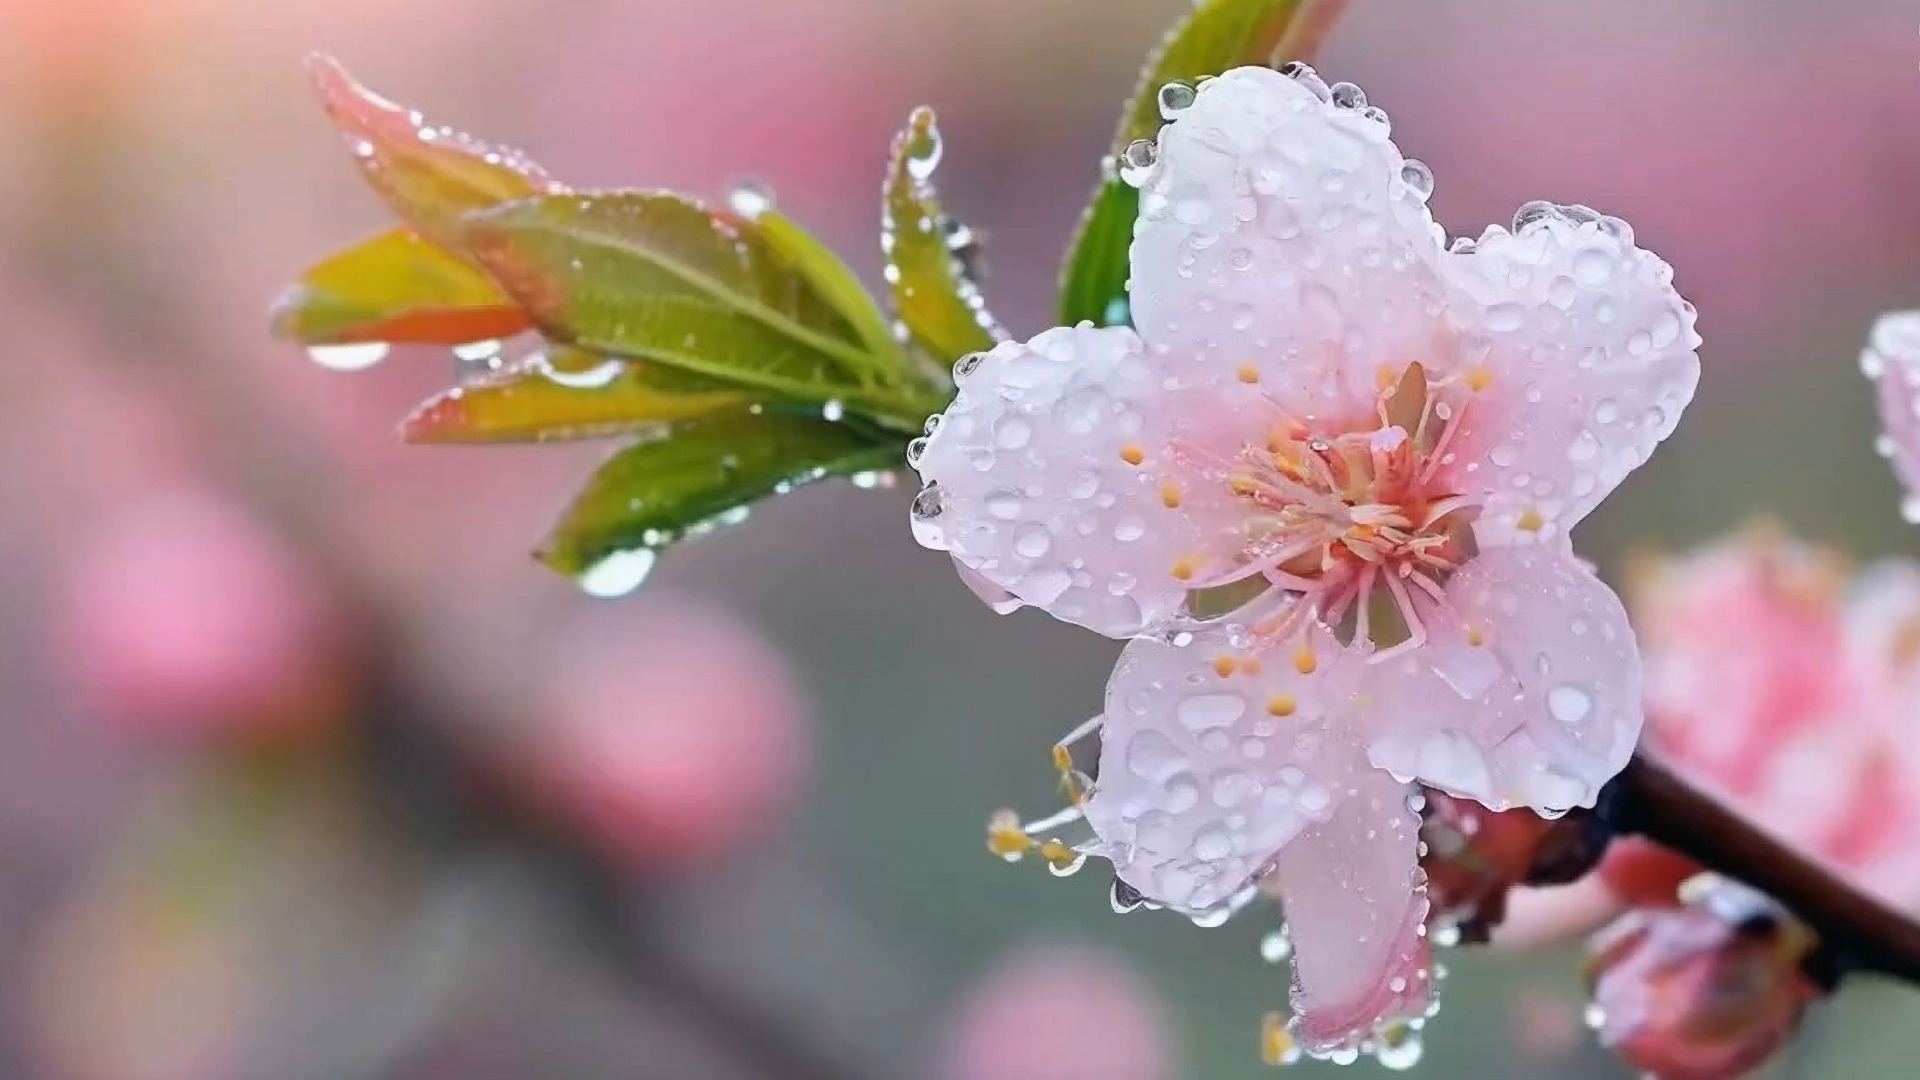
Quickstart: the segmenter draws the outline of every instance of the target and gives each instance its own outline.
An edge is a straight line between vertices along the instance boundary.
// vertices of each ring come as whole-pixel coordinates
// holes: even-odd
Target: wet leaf
[[[878,440],[852,426],[811,417],[735,408],[671,425],[659,436],[622,449],[602,465],[572,503],[536,554],[550,568],[578,577],[610,557],[638,550],[656,550],[725,522],[724,517],[758,499],[814,480],[898,466],[904,450],[889,439]]]
[[[823,300],[845,319],[868,350],[878,357],[891,357],[900,362],[898,344],[884,315],[859,279],[839,256],[792,220],[776,210],[768,209],[751,218],[770,247],[807,280]]]
[[[550,338],[606,354],[652,360],[797,401],[880,408],[903,400],[878,382],[900,376],[898,368],[869,352],[847,321],[750,222],[669,193],[613,192],[600,194],[537,196],[471,215],[465,226],[465,246]]]
[[[560,346],[519,363],[440,393],[421,405],[401,425],[404,440],[415,443],[503,443],[600,438],[655,430],[669,423],[754,403],[747,393],[654,362],[601,357]]]
[[[530,328],[531,322],[481,271],[463,259],[403,227],[389,230],[340,250],[307,270],[273,305],[271,327],[278,337],[305,345],[372,343],[456,345],[508,337]]]
[[[1307,60],[1334,23],[1346,0],[1203,0],[1175,27],[1146,66],[1117,130],[1111,153],[1116,158],[1132,141],[1154,137],[1162,122],[1157,100],[1159,89],[1167,83],[1215,75],[1238,66],[1278,60]],[[1139,205],[1138,191],[1109,174],[1100,185],[1069,248],[1061,283],[1060,318],[1063,325],[1074,325],[1086,319],[1101,325],[1127,321],[1128,253]]]
[[[404,220],[426,237],[446,247],[458,249],[458,220],[470,211],[538,193],[564,190],[542,168],[516,150],[494,145],[453,129],[434,125],[421,116],[378,95],[356,82],[336,60],[320,54],[309,58],[309,70],[316,91],[330,119],[343,136],[368,182]]]
[[[968,267],[949,242],[956,226],[946,217],[931,179],[943,150],[934,112],[928,108],[915,109],[907,126],[894,141],[883,193],[882,241],[894,308],[914,342],[945,366],[965,355],[992,348],[1005,335],[987,312]]]

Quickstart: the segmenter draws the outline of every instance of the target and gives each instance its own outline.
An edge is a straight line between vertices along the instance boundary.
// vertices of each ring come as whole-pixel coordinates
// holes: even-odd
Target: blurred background
[[[875,277],[878,182],[888,138],[913,104],[937,105],[949,141],[942,181],[949,207],[986,237],[989,300],[1020,337],[1049,325],[1054,269],[1139,62],[1183,0],[0,0],[0,323],[8,333],[0,441],[0,1076],[76,1080],[613,1077],[732,1080],[1232,1080],[1259,1075],[1258,1018],[1286,1001],[1286,971],[1259,958],[1260,916],[1204,931],[1170,915],[1111,915],[1098,871],[1055,882],[1040,865],[1001,866],[981,849],[988,811],[1054,805],[1048,745],[1097,708],[1114,645],[1033,614],[997,619],[908,534],[906,490],[812,489],[759,511],[751,524],[677,551],[637,598],[594,602],[526,556],[600,447],[402,448],[393,423],[452,376],[444,353],[403,351],[357,378],[322,369],[265,336],[266,304],[307,262],[387,222],[306,93],[301,56],[325,49],[382,92],[530,154],[575,185],[667,186],[712,195],[750,176]],[[1902,0],[1627,0],[1594,6],[1506,0],[1355,1],[1318,66],[1363,85],[1439,178],[1434,207],[1452,232],[1475,233],[1531,198],[1586,202],[1629,219],[1701,311],[1706,379],[1680,436],[1586,525],[1580,546],[1612,575],[1634,549],[1686,547],[1766,515],[1864,557],[1920,550],[1872,444],[1871,392],[1854,361],[1874,313],[1920,303],[1920,14]],[[1622,1077],[1581,1028],[1579,966],[1571,951],[1522,957],[1456,953],[1422,1070],[1431,1077]],[[1904,1074],[1920,997],[1860,984],[1822,1011],[1782,1072],[1848,1077]]]

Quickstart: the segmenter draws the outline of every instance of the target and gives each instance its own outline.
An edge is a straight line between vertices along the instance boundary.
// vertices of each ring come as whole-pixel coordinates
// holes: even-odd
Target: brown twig
[[[1653,754],[1642,749],[1617,779],[1613,823],[1620,832],[1638,834],[1771,896],[1820,934],[1824,947],[1844,970],[1871,972],[1920,986],[1920,920],[1889,906],[1769,834],[1714,797],[1696,787]]]

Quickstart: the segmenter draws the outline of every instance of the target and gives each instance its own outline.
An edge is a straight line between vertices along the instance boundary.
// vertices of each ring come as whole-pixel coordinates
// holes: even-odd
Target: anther
[[[1136,444],[1129,444],[1120,449],[1120,456],[1128,465],[1138,466],[1143,463],[1145,456],[1144,450]]]
[[[1267,712],[1274,717],[1281,718],[1293,715],[1297,709],[1297,702],[1293,695],[1281,693],[1270,697],[1266,706]]]

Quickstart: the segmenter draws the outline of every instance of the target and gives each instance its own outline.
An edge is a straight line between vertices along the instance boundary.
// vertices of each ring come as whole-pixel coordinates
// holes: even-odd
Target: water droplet
[[[1196,927],[1205,928],[1216,928],[1225,924],[1230,918],[1232,914],[1232,908],[1227,904],[1221,903],[1194,913],[1189,918]]]
[[[1356,84],[1344,81],[1333,84],[1329,89],[1330,102],[1338,108],[1351,109],[1364,109],[1368,103],[1364,91]]]
[[[1145,895],[1117,877],[1111,882],[1109,899],[1113,911],[1117,914],[1125,914],[1139,909],[1146,904]]]
[[[1493,464],[1504,468],[1512,465],[1517,461],[1519,452],[1517,447],[1510,444],[1503,444],[1490,451],[1489,457]]]
[[[335,371],[355,371],[367,369],[385,359],[390,350],[387,343],[374,343],[312,346],[308,348],[309,358],[318,365]]]
[[[1585,462],[1593,460],[1598,454],[1600,449],[1599,442],[1590,431],[1582,429],[1568,447],[1568,458],[1575,462]]]
[[[1382,1067],[1394,1071],[1405,1071],[1414,1068],[1423,1057],[1424,1047],[1421,1037],[1410,1029],[1393,1037],[1382,1035],[1375,1050],[1375,1058]]]
[[[616,358],[610,358],[601,363],[583,370],[564,370],[545,363],[540,368],[541,373],[552,382],[571,389],[599,389],[611,385],[624,371],[624,363]]]
[[[829,422],[839,422],[845,417],[845,404],[838,399],[831,399],[823,404],[821,411],[822,418]]]
[[[1556,218],[1563,217],[1561,206],[1542,200],[1534,200],[1523,205],[1516,213],[1512,221],[1512,232],[1517,234]]]
[[[1023,417],[1016,415],[1007,415],[999,419],[994,425],[993,432],[996,445],[1002,449],[1011,450],[1022,448],[1027,445],[1033,434],[1032,424]]]
[[[954,379],[957,384],[974,373],[985,360],[985,353],[974,353],[961,357],[955,364],[953,370]]]
[[[602,558],[576,576],[576,583],[587,595],[602,599],[614,599],[630,594],[644,583],[658,562],[657,552],[648,548],[637,548],[613,553]]]
[[[1262,959],[1268,963],[1282,963],[1292,955],[1292,943],[1285,928],[1268,933],[1262,939],[1259,946]]]
[[[911,508],[913,530],[917,540],[924,546],[937,550],[944,550],[946,546],[944,531],[937,522],[945,510],[944,493],[936,483],[929,483],[916,495]]]
[[[1432,195],[1435,183],[1432,171],[1425,163],[1417,159],[1408,159],[1403,162],[1400,174],[1402,181],[1414,195],[1423,202],[1427,201]]]
[[[1197,97],[1197,91],[1192,85],[1178,81],[1165,84],[1158,90],[1157,103],[1162,118],[1170,121],[1192,106]]]
[[[1488,308],[1485,318],[1488,329],[1498,333],[1505,333],[1517,330],[1526,322],[1526,310],[1522,305],[1512,302],[1500,302]]]
[[[1547,705],[1549,713],[1555,720],[1568,725],[1575,725],[1585,720],[1592,710],[1594,702],[1592,695],[1585,687],[1572,683],[1561,683],[1552,687],[1547,694]]]
[[[1617,401],[1610,399],[1603,399],[1596,404],[1594,416],[1596,424],[1608,425],[1617,421],[1619,417],[1619,407]]]
[[[1901,513],[1904,520],[1910,524],[1920,524],[1920,496],[1908,495],[1901,501]]]
[[[765,213],[775,208],[775,195],[771,187],[758,180],[748,179],[735,184],[727,191],[727,202],[730,210],[749,221],[756,221]]]
[[[1573,262],[1573,271],[1577,279],[1583,284],[1589,286],[1603,285],[1611,278],[1614,268],[1614,259],[1608,252],[1597,247],[1587,247],[1576,253]]]
[[[1121,153],[1119,164],[1119,177],[1125,183],[1134,187],[1142,187],[1151,179],[1158,162],[1158,144],[1152,139],[1138,139],[1128,144]]]
[[[1021,528],[1015,540],[1014,549],[1017,554],[1026,559],[1033,560],[1043,558],[1051,548],[1051,536],[1044,527],[1037,525],[1028,525]]]
[[[1241,695],[1226,693],[1192,695],[1182,700],[1176,709],[1178,718],[1189,729],[1199,731],[1229,726],[1242,717],[1247,710],[1247,703]]]

